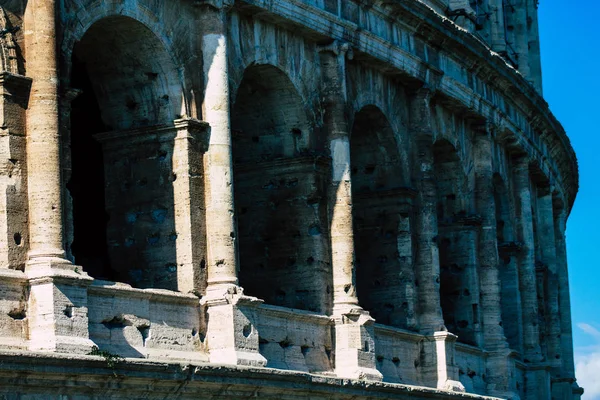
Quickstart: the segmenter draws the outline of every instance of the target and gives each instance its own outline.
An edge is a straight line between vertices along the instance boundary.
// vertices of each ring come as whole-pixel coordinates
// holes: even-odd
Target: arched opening
[[[157,131],[157,127],[171,126],[181,108],[181,84],[174,64],[161,42],[146,26],[130,18],[115,15],[96,22],[74,46],[71,62],[71,86],[82,93],[72,102],[71,117],[71,160],[72,174],[67,186],[71,195],[74,236],[72,251],[75,261],[95,278],[124,281],[138,287],[177,289],[175,244],[173,238],[176,234],[173,213],[172,162],[173,144]]]
[[[234,190],[237,213],[240,261],[240,283],[248,294],[260,297],[270,304],[326,313],[331,307],[331,279],[329,255],[327,249],[327,212],[325,194],[328,166],[323,158],[315,156],[312,130],[301,98],[288,77],[274,66],[258,65],[247,68],[240,84],[232,111],[234,174]]]
[[[368,106],[356,113],[350,141],[352,178],[353,218],[356,261],[357,292],[360,303],[380,323],[407,329],[415,329],[415,297],[411,227],[412,192],[405,187],[400,157],[394,133],[387,119],[379,109],[373,106]]]
[[[449,331],[459,336],[458,340],[464,343],[475,345],[479,345],[481,332],[479,303],[480,299],[477,269],[477,251],[479,220],[470,209],[470,193],[462,162],[455,147],[446,140],[438,140],[434,145],[434,170],[438,200],[437,205],[438,231],[439,231],[438,242],[440,262],[440,293],[442,309],[445,324]]]
[[[503,179],[499,174],[494,174],[493,179],[494,196],[496,215],[496,232],[500,267],[499,268],[501,287],[501,312],[503,324],[504,332],[510,347],[518,352],[522,352],[522,314],[520,297],[517,257],[522,246],[515,239],[513,222],[514,218],[514,213],[511,207],[510,193],[507,188]]]

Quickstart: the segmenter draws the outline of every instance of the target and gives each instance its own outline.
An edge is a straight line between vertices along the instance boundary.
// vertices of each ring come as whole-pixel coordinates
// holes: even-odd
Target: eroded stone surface
[[[503,1],[430,0],[389,3],[319,0],[229,1],[186,1],[12,0],[0,6],[0,359],[1,392],[12,398],[238,398],[250,396],[276,399],[485,398],[578,400],[582,392],[575,381],[564,228],[578,187],[576,160],[565,133],[542,100],[536,0],[521,0],[507,7]]]

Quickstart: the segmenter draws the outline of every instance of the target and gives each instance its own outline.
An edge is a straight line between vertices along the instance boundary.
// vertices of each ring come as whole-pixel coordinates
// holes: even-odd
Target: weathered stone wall
[[[0,290],[0,358],[6,361],[0,371],[18,398],[38,397],[49,391],[86,398],[252,396],[271,398],[478,398],[482,395],[527,399],[578,399],[581,394],[574,376],[564,229],[577,189],[577,165],[566,135],[540,96],[541,80],[536,6],[533,0],[507,5],[501,1],[404,1],[393,3],[317,0],[198,2],[29,0],[4,2],[0,14],[1,97],[0,102]]]

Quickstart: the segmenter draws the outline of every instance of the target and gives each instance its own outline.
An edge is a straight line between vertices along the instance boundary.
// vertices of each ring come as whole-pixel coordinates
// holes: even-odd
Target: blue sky
[[[600,2],[596,0],[541,0],[539,8],[540,34],[542,58],[544,96],[550,105],[551,109],[566,129],[579,160],[580,190],[567,225],[568,260],[570,269],[572,312],[577,374],[581,385],[586,388],[585,400],[600,400],[600,260],[600,236],[598,232],[600,226],[600,130],[598,121],[600,117],[600,74],[600,24],[597,19],[600,14]]]

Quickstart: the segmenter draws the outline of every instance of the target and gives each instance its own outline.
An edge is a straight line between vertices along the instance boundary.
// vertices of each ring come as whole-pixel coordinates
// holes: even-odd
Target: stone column
[[[431,95],[430,91],[426,89],[420,89],[411,100],[410,109],[410,126],[411,136],[415,138],[416,144],[415,152],[416,158],[414,166],[415,182],[417,193],[417,209],[415,221],[416,233],[415,237],[416,245],[416,259],[415,266],[418,285],[418,309],[419,329],[421,333],[430,335],[437,331],[445,330],[440,301],[440,270],[438,245],[436,241],[438,233],[437,220],[437,199],[434,173],[433,144],[433,133],[431,125],[430,99]]]
[[[92,279],[65,258],[63,238],[63,206],[61,172],[58,88],[58,70],[56,34],[57,6],[55,1],[33,0],[28,3],[24,18],[25,45],[27,52],[28,75],[33,80],[27,116],[27,165],[29,220],[29,249],[26,272],[29,279],[30,291],[28,310],[29,330],[29,348],[32,350],[87,353],[93,344],[89,339],[87,309],[87,286]]]
[[[224,8],[229,6],[218,0],[214,2],[198,2],[198,10],[202,41],[201,46],[204,80],[203,120],[211,126],[210,138],[208,151],[205,156],[205,183],[206,203],[208,290],[225,292],[238,284],[237,272],[238,268],[236,230],[234,211],[232,147],[230,124],[230,106],[228,73],[226,12]]]
[[[28,56],[27,63],[27,74],[33,81],[27,115],[27,156],[30,245],[28,257],[31,265],[40,264],[58,268],[65,264],[71,269],[70,262],[66,260],[63,246],[62,197],[60,162],[60,150],[58,96],[58,70],[56,48],[55,1],[34,0],[28,3],[25,15],[25,39]]]
[[[523,331],[524,359],[528,362],[538,362],[542,360],[539,340],[538,309],[535,264],[535,251],[530,181],[528,162],[526,157],[515,159],[513,166],[513,175],[516,200],[516,211],[517,237],[522,246],[519,269],[519,279],[520,283],[523,309]]]
[[[423,345],[426,358],[421,369],[422,379],[430,385],[444,390],[465,391],[459,380],[458,372],[453,355],[457,336],[445,331],[440,298],[440,264],[438,244],[437,193],[434,173],[433,136],[432,119],[430,103],[432,94],[428,88],[421,88],[410,99],[410,133],[415,139],[414,181],[417,194],[417,207],[415,221],[416,232],[415,237],[416,252],[415,257],[415,274],[417,283],[417,310],[419,331],[427,337]]]
[[[561,377],[561,382],[555,382],[553,385],[553,391],[556,398],[575,399],[579,399],[582,393],[581,389],[576,382],[575,375],[572,328],[571,313],[570,294],[568,274],[568,267],[566,249],[566,226],[567,214],[565,209],[561,208],[555,217],[555,224],[556,254],[558,281],[561,334],[561,358],[562,362]]]
[[[335,41],[331,45],[320,47],[320,55],[325,113],[324,124],[332,162],[332,174],[328,192],[331,248],[333,283],[333,316],[335,324],[336,346],[335,351],[336,359],[335,370],[337,375],[344,378],[382,380],[382,375],[376,368],[373,318],[359,306],[356,292],[354,262],[354,241],[352,211],[352,197],[350,171],[350,155],[349,128],[346,121],[346,77],[345,68],[346,56],[351,58],[352,54],[348,44]]]
[[[495,51],[501,53],[506,51],[505,19],[503,5],[503,0],[489,0],[490,20],[490,46]]]
[[[236,365],[265,366],[267,361],[259,352],[259,336],[256,325],[256,308],[263,302],[259,299],[243,295],[243,290],[238,284],[237,234],[234,214],[232,140],[230,126],[230,106],[228,74],[227,41],[227,18],[226,11],[230,4],[219,0],[196,1],[201,41],[198,46],[202,55],[204,83],[204,95],[202,111],[203,120],[211,126],[208,150],[204,158],[206,219],[207,261],[208,274],[206,295],[202,300],[202,304],[208,314],[207,335],[210,362]]]
[[[350,172],[350,154],[349,131],[345,114],[346,95],[345,80],[345,57],[352,54],[347,44],[341,44],[336,41],[332,45],[321,48],[320,54],[325,104],[325,110],[324,123],[327,134],[327,141],[332,159],[332,169],[331,184],[329,192],[330,208],[330,227],[331,249],[333,280],[333,295],[334,313],[341,313],[350,309],[359,307],[356,293],[354,263],[354,238],[352,216],[352,198]]]
[[[518,71],[527,79],[531,79],[531,76],[529,62],[529,41],[528,32],[527,9],[527,0],[516,0],[513,4],[514,11],[512,20],[514,28],[514,41],[515,39],[514,49],[518,57]]]
[[[527,16],[528,38],[529,59],[530,79],[538,92],[542,95],[542,74],[541,65],[540,44],[539,35],[538,12],[538,0],[527,0]]]
[[[539,365],[543,360],[540,345],[539,319],[536,278],[534,230],[533,224],[532,205],[528,159],[524,156],[516,159],[513,164],[513,180],[516,202],[517,238],[523,244],[519,262],[519,276],[523,313],[523,359],[528,365],[526,376],[526,386],[525,390],[528,399],[544,398],[549,390],[548,375],[544,365]]]
[[[547,269],[546,280],[545,279],[547,297],[545,302],[546,330],[547,361],[557,373],[560,368],[561,362],[561,328],[559,304],[557,264],[556,255],[556,245],[554,221],[552,197],[550,187],[538,188],[537,208],[538,232],[539,249],[541,253],[539,258]]]
[[[510,359],[510,351],[502,326],[501,289],[496,224],[496,209],[494,196],[492,154],[493,139],[492,125],[486,124],[474,127],[476,132],[474,143],[475,189],[475,200],[477,212],[481,218],[481,229],[479,235],[479,246],[478,257],[481,298],[481,308],[483,327],[483,347],[490,353],[487,362],[487,379],[490,389],[490,394],[500,397],[513,398],[516,394],[516,389],[511,381],[513,374],[514,363]]]

